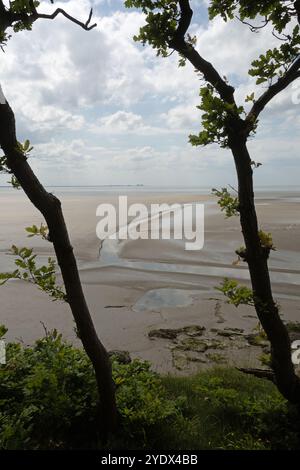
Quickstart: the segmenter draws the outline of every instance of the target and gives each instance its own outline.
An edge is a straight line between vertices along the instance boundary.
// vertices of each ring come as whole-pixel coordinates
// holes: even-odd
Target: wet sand
[[[56,190],[57,195],[61,198],[72,241],[78,261],[82,282],[98,333],[108,349],[126,349],[132,356],[150,360],[157,371],[183,374],[219,363],[228,363],[246,367],[259,366],[258,358],[263,352],[260,347],[250,346],[246,338],[258,324],[253,307],[231,307],[214,288],[226,275],[248,283],[248,271],[242,264],[236,267],[231,264],[237,258],[233,251],[243,243],[238,219],[225,219],[220,213],[213,197],[196,192],[180,193],[158,193],[142,191],[132,191],[128,192],[129,202],[158,203],[204,203],[206,211],[205,220],[205,242],[203,251],[186,252],[182,241],[141,240],[103,243],[99,260],[100,241],[96,235],[96,207],[103,202],[117,202],[117,194],[112,192],[64,192]],[[277,251],[272,253],[270,263],[275,296],[281,304],[283,318],[287,321],[300,321],[299,289],[300,281],[300,224],[299,217],[300,201],[299,194],[285,192],[281,193],[260,193],[257,201],[262,230],[272,232]],[[27,345],[44,333],[42,322],[48,329],[57,328],[68,339],[78,344],[74,331],[74,324],[68,306],[51,300],[34,286],[13,280],[0,289],[0,321],[9,328],[7,339],[21,338]],[[34,247],[41,260],[53,252],[50,244],[37,238],[26,238],[24,226],[42,223],[42,218],[21,193],[1,190],[0,239],[0,272],[11,269],[13,258],[7,254],[12,244]],[[198,336],[189,335],[182,332],[175,338],[148,337],[148,332],[162,328],[179,329],[191,325],[205,326],[205,331]],[[239,333],[233,329],[244,330]]]

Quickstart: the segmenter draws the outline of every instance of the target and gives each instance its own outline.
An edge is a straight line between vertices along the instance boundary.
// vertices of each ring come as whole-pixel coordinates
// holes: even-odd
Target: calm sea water
[[[71,193],[78,194],[78,193],[91,195],[98,193],[111,194],[156,193],[154,194],[169,193],[185,193],[211,194],[212,186],[203,187],[191,186],[161,186],[139,185],[100,185],[98,186],[46,186],[46,190],[58,194]],[[300,185],[292,185],[290,186],[258,186],[254,189],[257,197],[265,197],[267,196],[272,198],[288,197],[292,197],[300,201]],[[9,186],[0,186],[0,194],[4,192],[12,191],[16,191]]]

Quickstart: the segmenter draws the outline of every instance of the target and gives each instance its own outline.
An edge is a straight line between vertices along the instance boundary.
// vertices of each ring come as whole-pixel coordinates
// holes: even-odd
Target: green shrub
[[[152,372],[149,363],[135,360],[128,364],[121,364],[112,358],[117,401],[120,417],[120,430],[109,444],[109,449],[176,449],[180,450],[215,449],[299,449],[299,414],[296,408],[289,405],[271,382],[243,374],[231,368],[215,368],[190,377],[162,377]],[[97,414],[98,416],[97,391],[93,369],[85,353],[64,341],[57,332],[53,331],[29,347],[15,342],[7,344],[7,365],[0,365],[0,449],[63,449],[102,448],[98,435]]]
[[[0,448],[5,449],[85,448],[98,446],[96,421],[97,413],[97,391],[94,374],[91,364],[85,353],[64,341],[57,332],[53,331],[34,343],[33,347],[25,347],[17,343],[8,343],[7,348],[7,364],[0,366]],[[124,441],[133,441],[139,446],[146,446],[146,438],[152,434],[150,430],[177,415],[179,400],[169,400],[158,376],[150,371],[150,364],[136,360],[126,366],[113,361],[113,374],[117,389],[117,401],[121,418],[121,431]]]

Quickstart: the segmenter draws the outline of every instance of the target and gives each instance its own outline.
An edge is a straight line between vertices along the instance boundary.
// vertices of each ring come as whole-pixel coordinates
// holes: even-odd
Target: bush
[[[246,375],[229,368],[217,368],[189,377],[161,377],[151,371],[150,364],[136,359],[128,364],[120,364],[112,357],[117,401],[120,417],[120,428],[118,434],[109,444],[109,449],[174,449],[183,450],[214,449],[299,449],[299,414],[297,409],[289,405],[271,382]],[[53,331],[27,348],[20,343],[8,343],[7,348],[7,365],[0,365],[0,449],[75,449],[102,448],[98,437],[97,414],[98,416],[97,391],[93,368],[85,353],[64,341],[57,332]]]
[[[54,331],[37,341],[32,347],[25,347],[17,343],[8,343],[7,348],[7,364],[0,366],[0,449],[8,449],[88,448],[99,446],[96,421],[97,411],[97,389],[93,370],[90,362],[85,353],[64,341],[58,332]],[[151,371],[148,363],[136,360],[126,366],[113,361],[113,374],[117,389],[117,401],[121,418],[121,430],[126,442],[132,440],[139,446],[146,446],[146,436],[151,434],[152,429],[178,414],[177,401],[169,400],[158,376]]]

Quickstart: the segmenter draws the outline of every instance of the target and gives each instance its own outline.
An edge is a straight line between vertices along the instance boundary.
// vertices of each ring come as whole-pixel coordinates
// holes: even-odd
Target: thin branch
[[[198,71],[202,73],[206,81],[210,83],[217,91],[225,102],[232,104],[235,104],[234,95],[234,88],[226,83],[225,81],[211,63],[205,60],[195,49],[192,45],[186,42],[185,37],[191,22],[193,14],[193,11],[190,6],[189,0],[179,0],[180,14],[180,18],[178,26],[173,38],[169,42],[169,47],[175,50],[184,56],[194,67]]]
[[[78,25],[84,29],[88,31],[96,27],[98,25],[95,23],[91,25],[90,24],[93,13],[93,9],[91,9],[89,15],[88,20],[84,23],[78,20],[72,16],[68,14],[64,9],[58,8],[51,14],[46,14],[38,13],[35,15],[36,19],[48,19],[52,20],[54,19],[60,14],[62,15],[72,22]]]
[[[289,41],[291,40],[291,36],[284,34],[282,35],[285,37],[281,37],[274,31],[276,31],[274,27],[271,34],[277,39],[283,42]]]
[[[271,85],[259,98],[253,105],[253,106],[246,118],[246,121],[249,125],[251,131],[253,124],[257,119],[259,115],[264,109],[267,104],[279,93],[285,89],[293,82],[298,78],[300,78],[300,55],[296,60],[283,76],[279,78],[277,82]]]
[[[17,13],[14,12],[10,9],[6,10],[2,1],[0,0],[0,31],[5,32],[6,29],[11,26],[15,23],[20,21],[27,25],[33,24],[36,20],[41,19],[48,19],[53,20],[60,14],[62,15],[70,21],[76,24],[85,30],[90,31],[98,25],[96,23],[92,24],[91,23],[93,13],[93,9],[90,10],[88,18],[85,23],[80,21],[71,15],[67,13],[64,9],[58,8],[53,13],[49,14],[39,13],[34,5],[33,0],[30,0],[31,12],[30,14],[24,13],[25,12]]]
[[[249,26],[251,32],[257,32],[261,29],[265,28],[269,22],[269,20],[266,16],[263,24],[259,26],[252,25],[252,24],[246,21],[241,19],[240,17],[236,15],[235,17],[242,23],[245,25]]]

